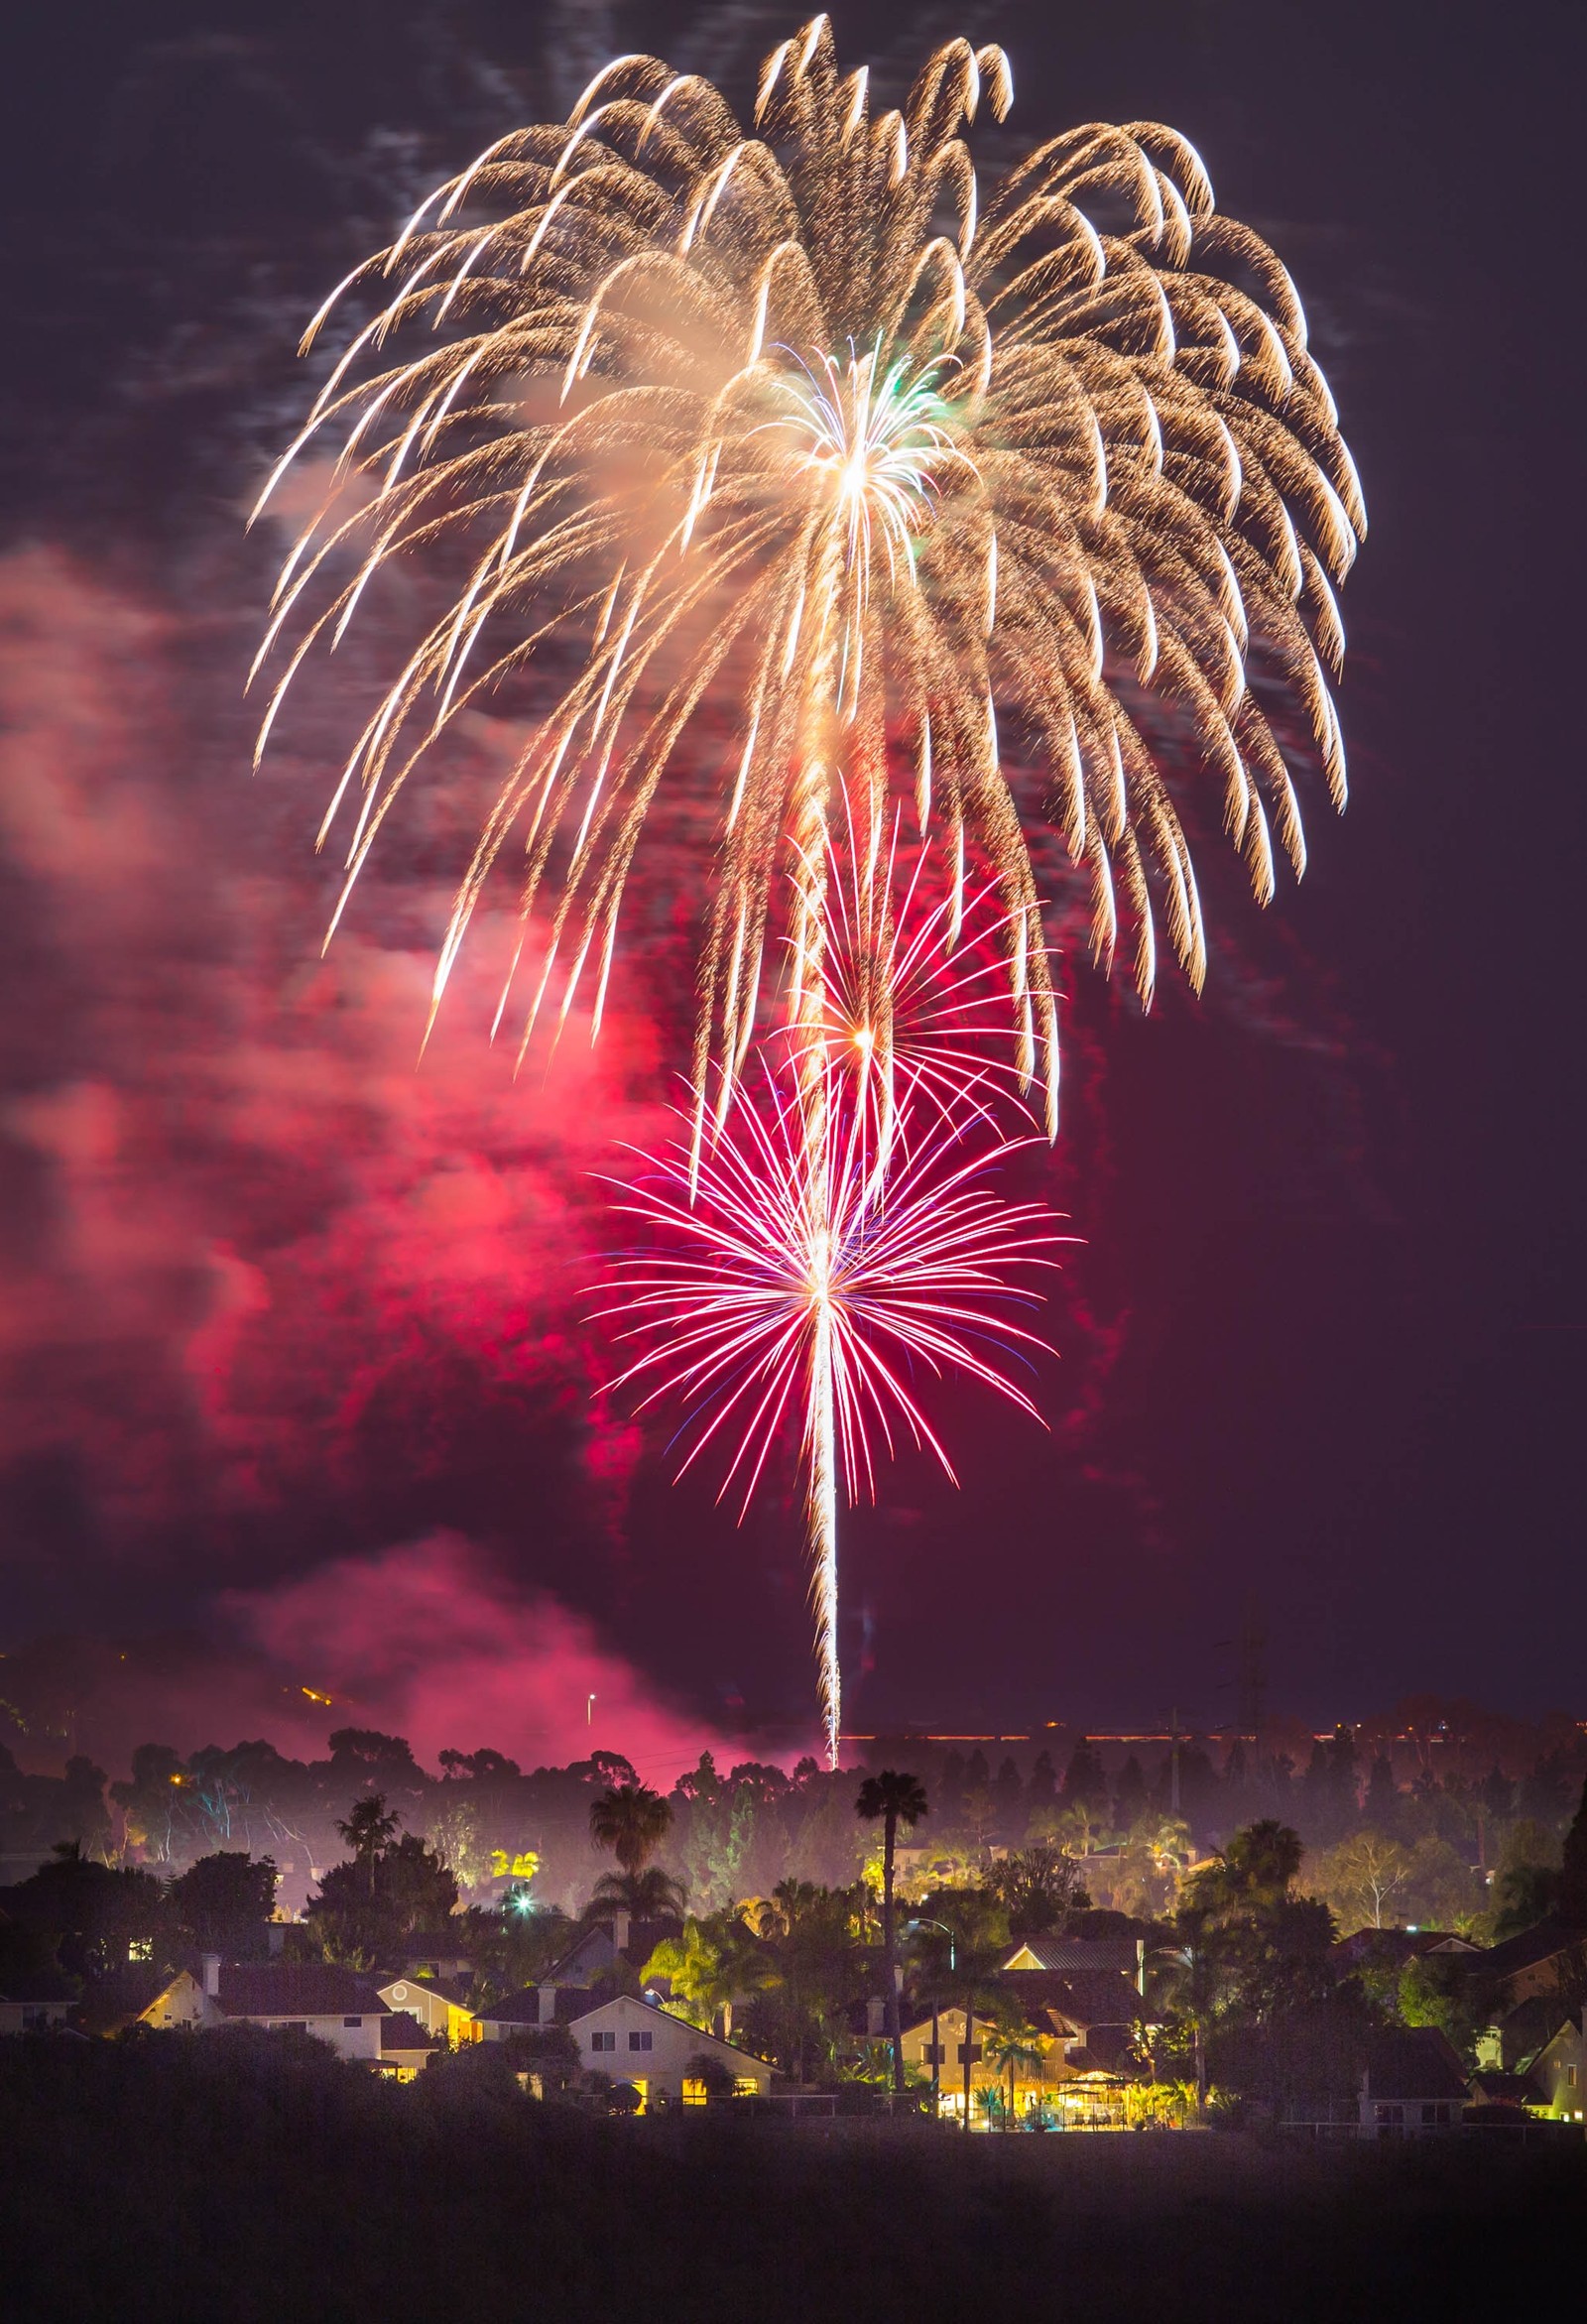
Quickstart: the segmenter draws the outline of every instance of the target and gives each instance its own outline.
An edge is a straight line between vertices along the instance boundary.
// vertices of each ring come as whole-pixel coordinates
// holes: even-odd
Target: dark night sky
[[[1152,1019],[1073,971],[1070,1127],[1052,1183],[1080,1233],[1048,1437],[959,1398],[962,1497],[904,1467],[849,1533],[850,1722],[969,1725],[1231,1715],[1229,1639],[1250,1600],[1266,1629],[1272,1699],[1310,1718],[1357,1715],[1417,1688],[1582,1712],[1582,1093],[1576,989],[1581,885],[1579,7],[1124,0],[1112,6],[965,10],[963,28],[1009,46],[1025,136],[1089,118],[1168,120],[1196,142],[1226,209],[1265,232],[1296,277],[1366,489],[1372,534],[1344,595],[1353,803],[1341,822],[1310,802],[1311,872],[1263,918],[1232,880],[1214,882],[1220,943],[1204,1004],[1170,990]],[[236,511],[299,408],[290,347],[305,311],[405,200],[532,109],[548,84],[536,10],[484,5],[127,6],[37,12],[11,48],[15,116],[5,142],[8,310],[22,321],[0,387],[11,546],[0,556],[11,757],[0,801],[0,951],[13,999],[4,1036],[0,1646],[38,1629],[199,1620],[224,1589],[269,1605],[342,1559],[326,1656],[357,1629],[360,1561],[444,1528],[471,1541],[485,1603],[555,1595],[687,1718],[802,1720],[810,1679],[795,1526],[773,1506],[735,1534],[702,1498],[591,1445],[564,1297],[594,1145],[655,1090],[643,1008],[592,1084],[574,1143],[556,1103],[517,1098],[456,1022],[449,1056],[410,1087],[427,907],[424,862],[393,867],[361,941],[314,969],[321,895],[306,844],[321,787],[311,734],[278,777],[250,790],[238,692],[269,556],[240,543]],[[795,19],[716,9],[688,61],[760,52]],[[622,46],[665,46],[686,11],[618,11]],[[837,15],[851,58],[896,11]]]

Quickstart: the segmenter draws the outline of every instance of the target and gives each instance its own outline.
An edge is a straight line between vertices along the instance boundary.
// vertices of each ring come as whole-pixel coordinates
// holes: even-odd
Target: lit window
[[[651,2051],[653,2047],[653,2033],[649,2030],[631,2030],[628,2037],[628,2044],[630,2051]]]

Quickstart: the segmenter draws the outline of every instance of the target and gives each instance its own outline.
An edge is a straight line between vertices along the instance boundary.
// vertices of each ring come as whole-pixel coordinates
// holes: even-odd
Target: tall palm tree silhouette
[[[639,1783],[633,1782],[609,1787],[592,1801],[589,1812],[589,1831],[594,1844],[612,1852],[625,1874],[637,1876],[665,1839],[671,1825],[671,1810],[668,1801],[655,1791]]]
[[[886,1984],[885,1999],[888,2037],[892,2045],[894,2090],[900,2096],[904,2090],[902,2035],[897,1974],[894,1895],[896,1839],[900,1823],[912,1828],[929,1810],[923,1785],[914,1774],[883,1771],[879,1775],[866,1777],[856,1800],[856,1812],[868,1821],[882,1819],[884,1827],[883,1881],[883,1934]]]

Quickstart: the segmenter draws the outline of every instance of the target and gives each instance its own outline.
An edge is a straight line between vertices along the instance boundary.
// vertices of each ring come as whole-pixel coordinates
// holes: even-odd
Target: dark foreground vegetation
[[[405,2087],[378,2082],[305,2038],[235,2029],[199,2039],[160,2034],[102,2044],[44,2038],[0,2044],[0,2310],[12,2324],[430,2324],[439,2318],[657,2319],[663,2324],[874,2319],[1171,2317],[1173,2324],[1349,2324],[1371,2317],[1519,2311],[1544,2291],[1556,2297],[1587,2208],[1587,2148],[1461,2141],[1322,2148],[1209,2132],[968,2140],[925,2124],[761,2125],[715,2115],[624,2123],[526,2098],[499,2056],[463,2052]]]

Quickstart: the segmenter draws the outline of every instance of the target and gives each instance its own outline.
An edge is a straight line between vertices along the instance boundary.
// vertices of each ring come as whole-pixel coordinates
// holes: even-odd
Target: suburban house
[[[625,1978],[632,1984],[660,1942],[681,1935],[681,1922],[673,1918],[635,1920],[619,1909],[610,1920],[593,1921],[538,1982],[475,2014],[476,2038],[499,2041],[536,2024],[572,2023],[585,2010],[590,1992],[600,1983]]]
[[[1056,1972],[1021,1970],[1005,1972],[999,1984],[1020,2006],[1028,2021],[1054,2042],[1048,2071],[1056,2078],[1096,2072],[1128,2076],[1137,2072],[1137,2042],[1143,2020],[1142,2003],[1131,1980],[1115,1969],[1065,1975]]]
[[[411,2081],[429,2064],[431,2057],[447,2048],[445,2037],[429,2032],[415,2016],[403,2011],[390,2011],[380,2021],[380,2049],[378,2064],[387,2077],[403,2082]]]
[[[0,2036],[44,2029],[64,2022],[73,1998],[73,1988],[62,1976],[42,1975],[25,1981],[17,1981],[15,1992],[0,1995]]]
[[[436,1977],[409,1974],[378,1984],[377,1991],[392,2011],[412,2015],[429,2034],[452,2046],[481,2039],[476,2013],[458,1985]]]
[[[1040,1971],[1053,1972],[1066,1977],[1091,1977],[1107,1971],[1139,1983],[1144,1955],[1144,1941],[1128,1936],[1066,1936],[1044,1935],[1022,1940],[1003,1964],[1003,1973]]]
[[[1457,2052],[1437,2027],[1396,2027],[1375,2028],[1365,2039],[1359,2096],[1359,2124],[1362,2137],[1385,2139],[1421,2136],[1458,2129],[1469,2096],[1464,2068]]]
[[[1338,1940],[1332,1948],[1335,1959],[1354,1969],[1369,1965],[1403,1967],[1413,1959],[1430,1956],[1481,1955],[1483,1947],[1455,1933],[1429,1929],[1387,1927],[1364,1927]]]
[[[381,2058],[381,2020],[391,2015],[372,1985],[349,1969],[331,1969],[302,1961],[222,1961],[219,1952],[206,1952],[196,1977],[188,1968],[159,1982],[154,1997],[123,2019],[161,2028],[199,2028],[209,2032],[222,2025],[285,2026],[328,2042],[338,2057],[354,2057],[376,2066]]]
[[[774,2072],[770,2065],[733,2044],[636,1997],[617,1996],[569,2021],[569,2030],[578,2046],[580,2066],[587,2072],[604,2072],[616,2083],[633,2085],[645,2109],[702,2103],[707,2089],[689,2070],[696,2060],[707,2057],[732,2078],[736,2095],[765,2095]]]
[[[93,1981],[72,2015],[72,2021],[82,2032],[107,2037],[139,2023],[159,2029],[190,2028],[205,2020],[204,1993],[199,1977],[184,1969],[169,1977],[158,1971],[133,1965]]]
[[[1538,2050],[1530,2062],[1528,2077],[1536,2096],[1528,2102],[1558,2120],[1581,2124],[1587,2114],[1587,2012],[1579,2009],[1573,2013],[1561,2013],[1557,2028]]]
[[[531,1985],[479,2011],[474,2021],[478,2028],[477,2038],[487,2042],[502,2041],[544,2024],[558,2022],[555,1989]],[[581,1996],[571,2007],[576,2007],[587,1998]],[[565,2011],[560,2021],[567,2022]]]
[[[1546,1920],[1491,1948],[1483,1958],[1483,1968],[1502,1979],[1512,2006],[1536,1997],[1554,1998],[1568,1979],[1587,1967],[1587,1932],[1568,1930],[1557,1922]]]

